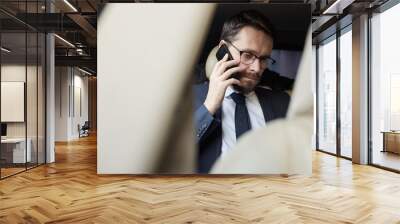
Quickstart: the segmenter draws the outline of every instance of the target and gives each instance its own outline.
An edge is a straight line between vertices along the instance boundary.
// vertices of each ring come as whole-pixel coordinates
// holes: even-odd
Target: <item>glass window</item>
[[[17,33],[11,32],[8,33],[2,32],[1,37],[1,46],[3,50],[1,50],[1,93],[1,117],[2,133],[0,149],[1,159],[1,178],[6,177],[17,173],[26,170],[26,161],[30,162],[31,155],[30,144],[26,140],[26,120],[25,115],[26,109],[25,102],[27,65],[26,67],[26,32],[21,32]]]
[[[316,69],[317,61],[316,63],[317,58],[316,53],[316,47],[314,44],[312,47],[312,79],[313,94],[314,114],[313,121],[314,131],[312,139],[312,143],[313,149],[314,151],[317,147],[316,142],[316,131],[318,130],[317,123],[317,117],[316,115],[317,111],[317,107],[318,105],[316,101],[317,97],[316,99],[317,92],[316,94],[316,78],[317,72],[316,74]]]
[[[319,107],[318,111],[319,115],[318,124],[318,149],[332,153],[336,153],[336,40],[334,37],[333,40],[325,44],[319,46],[318,51],[318,107]]]
[[[372,32],[372,42],[371,57],[372,61],[371,88],[371,119],[372,123],[371,127],[372,149],[372,163],[393,169],[400,170],[400,90],[400,64],[398,59],[398,55],[400,51],[400,34],[396,28],[400,19],[400,3],[384,12],[373,16],[371,20]]]
[[[46,93],[45,89],[46,85],[45,72],[46,56],[45,47],[46,43],[45,34],[39,32],[38,37],[38,68],[38,75],[37,80],[38,84],[37,88],[38,92],[38,119],[37,117],[38,123],[38,137],[37,135],[38,156],[37,161],[39,165],[45,163],[45,124],[45,100],[46,98],[45,93]]]
[[[37,133],[38,129],[37,124],[38,111],[37,104],[37,95],[38,91],[37,86],[38,82],[38,71],[37,62],[38,64],[37,50],[38,36],[36,32],[27,32],[27,46],[28,52],[27,59],[27,76],[26,85],[27,97],[26,101],[27,121],[27,135],[28,149],[30,149],[30,159],[28,160],[27,167],[29,168],[33,167],[37,165]]]
[[[341,35],[340,40],[340,123],[340,141],[341,145],[340,149],[341,155],[350,158],[352,157],[352,33],[350,29],[349,31]]]
[[[0,75],[1,87],[1,105],[0,109],[1,115],[1,130],[0,159],[0,178],[6,177],[36,166],[45,162],[45,70],[44,68],[46,55],[45,50],[45,35],[39,31],[33,29],[23,25],[13,18],[0,12],[0,44],[1,50],[0,65],[1,71]],[[21,2],[1,2],[0,6],[19,6],[13,8],[20,13],[36,13],[41,12],[43,2],[36,1],[27,3]]]

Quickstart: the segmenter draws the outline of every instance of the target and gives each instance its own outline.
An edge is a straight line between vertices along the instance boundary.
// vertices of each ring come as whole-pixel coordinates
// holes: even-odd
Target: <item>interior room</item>
[[[2,140],[1,169],[2,177],[6,177],[37,166],[45,162],[45,87],[45,76],[44,72],[45,60],[45,55],[44,51],[45,43],[45,36],[32,29],[28,29],[24,32],[14,31],[1,34],[1,42],[3,47],[1,61],[2,61],[1,72],[1,122]]]
[[[397,19],[400,7],[396,5],[390,8],[382,6],[379,10],[372,10],[369,14],[369,36],[370,40],[365,43],[366,52],[361,52],[370,58],[364,61],[369,81],[354,77],[354,59],[355,53],[352,53],[358,43],[354,39],[354,25],[346,20],[350,18],[343,17],[342,29],[330,32],[330,37],[316,41],[317,79],[318,97],[317,109],[318,113],[317,140],[317,149],[353,161],[352,157],[357,153],[352,146],[354,142],[352,123],[357,121],[360,117],[365,121],[365,137],[370,144],[364,157],[368,164],[395,171],[399,171],[398,134],[398,103],[395,99],[398,94],[398,84],[396,75],[398,70],[392,56],[398,47],[391,39],[399,34],[391,29]],[[354,87],[364,88],[365,113],[364,117],[352,111],[354,96]],[[361,87],[354,82],[366,81]]]
[[[277,21],[279,32],[303,32],[309,28],[310,59],[303,59],[304,44],[295,44],[295,35],[281,36],[269,56],[277,60],[263,75],[260,83],[286,93],[295,101],[294,109],[284,119],[249,134],[235,145],[243,153],[233,150],[226,160],[220,159],[210,172],[219,174],[194,174],[182,171],[182,167],[193,169],[194,160],[183,161],[174,159],[184,157],[194,159],[197,152],[193,144],[196,136],[193,120],[191,101],[178,101],[163,111],[165,101],[151,98],[165,90],[169,90],[162,98],[185,99],[192,96],[192,83],[207,81],[207,71],[197,76],[166,72],[141,77],[154,81],[152,86],[131,80],[142,80],[135,73],[121,74],[122,67],[108,72],[103,68],[131,60],[130,69],[139,69],[133,63],[147,57],[131,58],[142,53],[128,50],[128,46],[151,47],[134,41],[126,45],[122,44],[127,37],[145,37],[137,30],[145,30],[154,20],[123,20],[119,23],[111,23],[109,17],[101,16],[106,5],[125,4],[127,9],[135,5],[145,8],[153,5],[189,4],[189,1],[147,0],[1,0],[0,5],[0,118],[1,132],[0,157],[0,223],[291,223],[400,223],[400,217],[400,90],[400,67],[396,53],[400,51],[398,24],[400,20],[400,2],[395,0],[243,0],[196,2],[205,13],[199,24],[207,28],[208,15],[214,15],[208,10],[217,8],[216,3],[245,4],[256,9],[258,4],[268,4],[286,8],[307,7],[311,10],[310,27],[304,27],[289,17]],[[193,64],[206,66],[209,54],[218,42],[223,20],[217,16],[216,24],[204,38],[202,47],[185,49],[169,44],[166,48],[190,55]],[[288,148],[287,155],[292,165],[308,156],[311,160],[306,172],[297,172],[299,167],[287,165],[273,174],[252,168],[254,164],[283,165],[282,160],[267,152],[282,151]],[[114,35],[100,35],[103,24],[109,22],[111,28],[125,30],[117,39],[111,38],[111,59],[105,60],[105,45],[99,45],[104,39]],[[142,171],[165,169],[168,162],[169,174],[139,175],[131,170],[149,165]],[[145,100],[137,103],[134,92],[141,88],[153,89],[155,93],[136,95]],[[239,174],[233,163],[250,167],[251,174]],[[155,152],[161,155],[157,163],[144,157]],[[186,36],[200,36],[201,32],[194,28]],[[153,36],[155,46],[160,46],[162,36]],[[163,61],[178,62],[175,57],[163,57]],[[298,85],[298,68],[305,74]],[[147,104],[147,112],[139,105],[134,107],[135,103]],[[244,163],[248,157],[254,158],[254,163]],[[183,27],[176,27],[175,33],[184,32]],[[147,66],[149,73],[159,67]],[[179,12],[160,12],[172,15],[170,19]],[[223,14],[233,14],[234,10],[226,10]],[[279,11],[269,13],[279,18]],[[108,169],[110,164],[122,169]],[[172,85],[158,87],[159,82]],[[200,11],[193,10],[193,15],[201,15]],[[164,52],[151,56],[158,59]],[[106,84],[116,84],[111,88],[105,88]],[[121,100],[124,93],[130,99]],[[301,12],[294,10],[293,18]],[[160,136],[156,142],[152,136]],[[198,54],[189,54],[189,49]],[[187,70],[198,68],[187,66]],[[157,120],[148,118],[156,115]],[[136,120],[127,119],[136,116]]]

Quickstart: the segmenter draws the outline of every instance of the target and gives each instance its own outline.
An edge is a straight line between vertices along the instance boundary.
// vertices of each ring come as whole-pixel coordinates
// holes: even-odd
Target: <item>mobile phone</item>
[[[218,61],[222,60],[225,55],[228,54],[228,61],[231,60],[233,60],[233,58],[226,44],[222,44],[221,46],[216,53],[216,58],[217,56]],[[239,74],[237,73],[235,73],[231,75],[231,77],[236,79],[239,80]]]
[[[228,46],[227,48],[226,44],[222,44],[221,46],[216,53],[216,56],[218,60],[222,60],[225,55],[228,54],[228,60],[233,60],[233,58],[230,52],[229,51]]]

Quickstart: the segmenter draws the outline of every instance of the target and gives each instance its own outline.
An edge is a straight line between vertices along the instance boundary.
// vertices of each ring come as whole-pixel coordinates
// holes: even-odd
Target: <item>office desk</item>
[[[380,133],[383,133],[383,148],[382,152],[390,152],[398,154],[400,154],[400,132],[398,131],[383,131]]]
[[[1,159],[4,159],[6,163],[20,163],[31,162],[31,145],[32,143],[30,138],[27,138],[26,141],[28,143],[26,149],[26,153],[25,150],[25,138],[7,138],[5,139],[1,139]]]

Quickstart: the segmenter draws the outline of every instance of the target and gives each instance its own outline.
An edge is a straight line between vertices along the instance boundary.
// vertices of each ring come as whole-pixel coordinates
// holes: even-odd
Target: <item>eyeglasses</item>
[[[257,56],[252,53],[247,51],[243,51],[238,48],[230,42],[226,41],[228,43],[234,47],[240,54],[240,60],[243,64],[250,65],[257,59],[259,60],[262,67],[267,67],[271,65],[276,63],[276,61],[272,58],[269,56],[265,56],[261,57]]]

